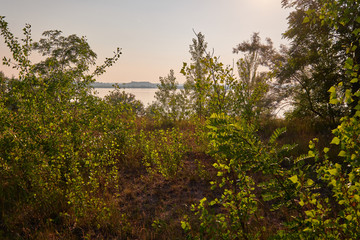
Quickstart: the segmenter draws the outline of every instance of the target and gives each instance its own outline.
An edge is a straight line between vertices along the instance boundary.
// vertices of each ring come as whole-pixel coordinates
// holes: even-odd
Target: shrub
[[[178,131],[180,130],[174,128],[170,130],[156,130],[148,134],[148,136],[145,136],[145,132],[141,132],[142,143],[144,155],[143,162],[149,173],[159,173],[166,178],[174,177],[181,168],[183,164],[182,158],[185,153],[186,149],[183,138],[183,134]]]

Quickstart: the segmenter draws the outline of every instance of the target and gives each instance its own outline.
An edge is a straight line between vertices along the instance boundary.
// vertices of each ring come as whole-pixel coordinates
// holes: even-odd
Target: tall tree
[[[178,83],[174,74],[174,70],[171,69],[169,74],[165,77],[159,77],[160,83],[158,86],[158,90],[155,94],[156,101],[154,106],[156,110],[161,116],[165,120],[170,120],[175,121],[183,118],[184,113],[182,110],[182,105],[183,103],[181,93],[177,92],[178,88]]]
[[[249,116],[254,114],[257,115],[265,111],[271,113],[279,99],[278,98],[274,91],[270,91],[271,81],[271,76],[268,68],[272,66],[272,59],[277,53],[273,47],[271,39],[267,38],[266,43],[262,43],[259,33],[254,33],[251,37],[250,41],[245,41],[239,44],[233,49],[233,53],[237,54],[242,53],[243,55],[237,62],[237,66],[239,78],[239,83],[235,92],[236,97],[242,104],[238,104],[239,110],[243,112],[243,115]]]
[[[19,78],[18,88],[27,88],[33,95],[38,91],[46,91],[53,101],[61,102],[62,101],[74,101],[79,95],[88,94],[91,87],[89,83],[95,81],[93,77],[102,74],[105,70],[105,68],[110,66],[117,61],[121,54],[121,50],[119,48],[114,52],[114,56],[105,60],[104,64],[96,67],[94,73],[89,73],[90,67],[95,65],[95,61],[97,57],[96,53],[92,51],[85,37],[79,37],[74,34],[66,37],[62,36],[62,32],[58,30],[50,30],[43,33],[43,38],[34,43],[31,38],[31,26],[27,25],[23,30],[26,38],[22,39],[23,45],[16,41],[13,35],[8,29],[6,20],[1,16],[0,21],[1,33],[5,40],[5,42],[13,52],[13,59],[3,58],[4,65],[16,67],[20,71]],[[31,63],[29,56],[30,56],[32,51],[36,51],[42,55],[44,59],[37,63]],[[18,65],[16,62],[22,62]]]
[[[290,46],[284,53],[283,60],[279,66],[278,77],[280,83],[288,85],[291,90],[294,108],[293,114],[304,116],[310,116],[322,119],[334,125],[339,121],[342,116],[349,114],[349,109],[346,104],[333,105],[329,103],[330,92],[328,92],[331,86],[337,85],[341,82],[345,82],[348,77],[344,72],[343,66],[347,58],[346,51],[343,47],[349,40],[349,31],[344,30],[345,26],[335,28],[326,23],[323,18],[313,18],[310,16],[315,15],[319,16],[325,3],[313,0],[304,0],[298,1],[282,0],[283,7],[296,9],[288,16],[289,28],[283,35],[291,41]],[[339,95],[345,94],[344,90],[344,86],[339,86]],[[358,8],[356,4],[352,7]]]
[[[312,19],[318,19],[322,25],[327,25],[334,33],[336,45],[341,51],[342,56],[344,60],[344,68],[346,72],[347,79],[341,83],[346,87],[344,101],[350,107],[350,117],[357,115],[360,98],[359,94],[360,86],[360,82],[358,78],[360,71],[360,5],[358,1],[350,0],[335,0],[327,1],[321,0],[321,8],[320,13],[308,13],[309,17],[316,16]]]
[[[206,112],[206,99],[209,92],[210,86],[206,76],[208,74],[208,70],[204,65],[203,59],[209,54],[206,51],[207,47],[207,43],[205,40],[205,36],[201,33],[195,33],[196,37],[192,39],[192,44],[189,51],[191,55],[191,60],[193,61],[188,67],[187,63],[184,63],[181,73],[187,77],[186,81],[184,85],[184,94],[190,94],[190,104],[195,111],[199,118],[208,115]]]

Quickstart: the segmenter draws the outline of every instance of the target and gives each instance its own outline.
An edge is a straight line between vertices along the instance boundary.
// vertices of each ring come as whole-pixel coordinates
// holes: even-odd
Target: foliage
[[[343,67],[347,58],[347,56],[344,45],[348,45],[348,41],[352,38],[349,34],[351,30],[345,26],[340,29],[335,28],[326,23],[324,17],[312,17],[321,14],[322,8],[327,4],[320,1],[308,0],[304,1],[283,1],[283,6],[288,8],[293,7],[297,8],[288,16],[289,26],[284,36],[291,41],[290,48],[284,48],[282,59],[279,64],[279,70],[277,75],[280,83],[287,85],[287,90],[291,97],[294,106],[293,115],[301,117],[306,116],[312,116],[329,122],[333,128],[338,124],[341,117],[349,114],[349,109],[347,104],[342,104],[334,105],[329,103],[330,94],[328,90],[331,86],[336,86],[341,82],[350,82],[349,76],[345,74]],[[343,95],[347,86],[343,85],[338,87],[340,95]]]
[[[178,129],[175,128],[167,130],[159,130],[149,133],[147,137],[144,132],[141,133],[142,145],[144,154],[143,161],[145,166],[150,173],[159,173],[167,179],[174,177],[181,168],[183,163],[182,159],[185,153],[186,147],[184,143],[183,136]]]
[[[85,73],[95,57],[85,40],[72,35],[68,37],[61,37],[59,31],[44,32],[48,39],[42,40],[37,44],[32,44],[29,24],[24,29],[23,45],[10,33],[4,18],[0,17],[1,34],[13,54],[13,60],[4,59],[5,64],[12,64],[20,70],[18,80],[11,81],[12,87],[5,86],[7,95],[0,97],[0,167],[1,191],[0,195],[1,209],[1,227],[7,235],[17,234],[24,238],[34,238],[34,232],[27,231],[32,222],[37,229],[50,224],[64,224],[71,228],[82,225],[85,221],[91,221],[97,229],[110,218],[109,206],[102,200],[108,192],[118,188],[118,167],[114,157],[124,145],[126,135],[131,126],[131,122],[124,121],[119,109],[106,104],[89,94],[89,83],[95,80]],[[29,57],[33,47],[47,56],[46,60],[36,64],[31,64]],[[12,104],[17,107],[9,107],[9,98]]]
[[[261,173],[272,177],[256,183],[262,190],[262,197],[264,201],[271,201],[276,200],[277,204],[272,206],[273,210],[277,210],[282,206],[288,206],[291,202],[291,198],[294,194],[291,190],[291,182],[286,178],[290,175],[290,171],[280,166],[280,162],[285,153],[294,147],[287,144],[281,147],[277,147],[276,140],[285,130],[281,129],[275,131],[268,143],[261,142],[256,134],[256,129],[255,125],[245,120],[236,121],[232,118],[223,114],[213,114],[208,122],[210,142],[210,154],[217,160],[213,165],[217,172],[217,178],[210,182],[213,190],[218,189],[221,191],[221,197],[213,199],[209,203],[206,197],[202,199],[199,204],[192,207],[200,222],[200,226],[197,228],[187,221],[183,221],[183,227],[188,233],[192,237],[196,239],[238,239],[239,237],[243,239],[258,239],[262,231],[266,230],[261,224],[261,218],[258,206],[258,197],[255,193],[255,185],[253,174]]]
[[[158,86],[158,90],[155,94],[156,101],[152,104],[151,108],[154,113],[158,114],[161,119],[166,122],[169,121],[175,121],[184,119],[186,113],[184,108],[186,107],[184,101],[183,96],[178,90],[178,84],[174,75],[174,71],[170,70],[168,77],[159,77],[160,83]]]
[[[277,104],[282,100],[281,96],[277,95],[272,83],[271,84],[272,77],[269,71],[259,71],[260,66],[263,69],[272,67],[274,59],[278,53],[274,50],[272,41],[268,37],[266,40],[266,44],[261,43],[261,39],[258,33],[254,33],[251,37],[251,41],[245,41],[233,48],[233,53],[242,53],[245,55],[237,61],[237,66],[240,83],[235,91],[236,99],[240,99],[242,103],[237,105],[239,111],[248,118],[251,118],[251,115],[257,115],[266,113],[270,115],[272,114]]]
[[[298,233],[302,238],[341,239],[359,239],[359,199],[359,133],[359,90],[357,78],[359,73],[359,68],[357,64],[360,60],[356,51],[359,44],[359,25],[360,21],[357,16],[359,10],[357,5],[352,1],[320,1],[317,11],[311,9],[307,11],[302,24],[314,24],[320,20],[322,26],[326,26],[334,32],[338,32],[339,36],[336,40],[346,48],[346,52],[342,50],[346,59],[343,63],[345,75],[339,83],[329,89],[330,96],[329,103],[334,104],[345,103],[350,107],[349,116],[342,118],[337,128],[333,130],[334,137],[331,142],[332,148],[323,148],[324,155],[323,159],[315,149],[315,144],[311,141],[308,155],[316,160],[315,168],[317,173],[317,181],[313,181],[305,172],[299,170],[297,174],[289,178],[297,187],[299,203],[303,212],[303,218],[299,219],[299,223],[297,231],[302,230]],[[334,148],[338,153],[336,159],[329,159],[328,154]],[[330,194],[323,194],[326,188],[330,189]],[[339,94],[339,88],[345,95]]]
[[[268,45],[261,44],[258,34],[253,34],[251,42],[244,42],[236,47],[233,52],[246,52],[245,56],[237,62],[238,68],[239,78],[234,77],[232,68],[221,63],[218,57],[215,57],[206,51],[207,44],[204,39],[204,35],[198,33],[197,39],[193,39],[193,45],[190,46],[190,52],[194,62],[189,65],[185,62],[181,71],[186,76],[187,81],[184,85],[184,89],[183,94],[190,94],[189,109],[194,109],[198,116],[207,118],[212,114],[221,112],[236,116],[241,116],[249,121],[253,121],[257,117],[266,110],[271,114],[275,99],[268,94],[270,77],[269,73],[262,72],[258,72],[258,66],[268,66],[270,61],[270,55],[274,52],[271,41],[268,38]]]
[[[142,102],[138,100],[135,99],[135,95],[130,93],[126,93],[125,91],[121,91],[119,86],[115,84],[115,90],[111,91],[109,94],[105,96],[105,101],[109,104],[115,106],[117,106],[127,111],[131,111],[137,115],[140,116],[144,114],[144,106]]]
[[[184,85],[184,92],[183,90],[184,98],[188,98],[189,102],[189,109],[193,109],[198,118],[200,119],[205,116],[209,116],[206,112],[207,108],[207,97],[210,90],[210,84],[205,76],[208,74],[208,70],[204,65],[203,60],[208,54],[206,51],[207,46],[207,42],[205,42],[205,36],[201,33],[195,33],[196,37],[192,39],[193,43],[190,47],[189,51],[192,57],[191,60],[193,61],[188,67],[188,63],[183,63],[183,67],[180,72],[186,77],[186,81]]]
[[[40,39],[40,41],[33,44],[33,49],[38,51],[42,56],[46,56],[46,59],[35,65],[34,70],[40,74],[44,75],[49,74],[54,70],[78,72],[80,73],[88,70],[88,65],[95,65],[96,54],[91,50],[89,45],[84,37],[80,38],[74,34],[67,37],[61,36],[62,31],[56,30],[51,30],[49,31],[45,31],[42,35],[46,38]]]

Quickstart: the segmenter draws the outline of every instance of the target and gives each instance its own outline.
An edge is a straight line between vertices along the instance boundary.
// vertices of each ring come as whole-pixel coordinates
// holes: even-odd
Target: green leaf
[[[298,176],[296,175],[293,176],[288,179],[290,180],[294,183],[297,183],[298,181]]]
[[[333,169],[328,170],[328,171],[331,175],[336,176],[338,172],[339,171],[335,168]]]
[[[324,154],[325,153],[328,153],[330,149],[326,147],[323,149]]]
[[[213,200],[214,201],[211,201],[209,205],[212,206],[216,204],[217,202]]]
[[[333,86],[327,91],[331,93],[336,92],[336,88]]]
[[[353,94],[357,97],[360,97],[360,91],[358,89],[358,91]]]
[[[360,16],[359,17],[358,16],[356,20],[359,24],[360,22]]]
[[[315,215],[313,211],[311,210],[307,210],[309,211],[305,211],[305,213],[308,217],[313,218],[315,217]]]
[[[347,156],[346,155],[346,152],[342,150],[341,152],[340,150],[340,154],[339,152],[338,156],[343,157]]]
[[[330,185],[336,186],[337,185],[337,181],[334,179],[332,179],[330,183]],[[333,171],[334,174],[331,175],[337,175],[337,170],[335,173]],[[329,172],[330,172],[330,171],[329,170]]]
[[[347,103],[350,103],[352,101],[351,96],[352,96],[350,88],[349,90],[348,88],[345,92],[345,97],[347,101]]]
[[[352,171],[351,173],[349,173],[348,177],[349,175],[349,181],[351,182],[355,179],[355,175]]]
[[[286,132],[286,127],[282,128],[279,128],[275,130],[269,140],[269,143],[272,144],[276,141],[276,138],[277,140],[279,136]]]
[[[311,157],[315,157],[315,153],[312,151],[308,151],[308,156]]]
[[[303,21],[303,25],[305,23],[308,23],[310,21],[309,17],[305,17]]]
[[[356,111],[355,115],[353,116],[356,117],[360,117],[360,111]]]
[[[189,229],[189,224],[187,222],[183,221],[181,221],[181,225],[182,229],[187,230]]]
[[[339,100],[335,98],[332,99],[328,102],[331,104],[338,104],[339,102]]]
[[[315,143],[313,141],[309,141],[309,147],[310,149],[314,149],[315,147]]]
[[[315,182],[311,179],[308,179],[307,182],[307,186],[312,186],[314,183]]]
[[[353,59],[351,58],[347,58],[347,60],[345,62],[345,69],[349,69],[349,70],[353,69]]]
[[[334,137],[331,142],[330,144],[332,144],[339,145],[340,141],[341,140],[337,137]]]
[[[336,176],[338,174],[338,170],[335,168],[329,170],[328,171],[331,175]]]
[[[358,78],[354,78],[349,82],[354,83],[358,82]]]
[[[354,35],[356,35],[360,33],[360,28],[356,28],[352,33]]]

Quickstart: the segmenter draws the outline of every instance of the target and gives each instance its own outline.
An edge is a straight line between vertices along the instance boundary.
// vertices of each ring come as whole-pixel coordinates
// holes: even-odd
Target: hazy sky
[[[231,65],[239,56],[232,53],[232,48],[243,41],[248,40],[253,32],[259,32],[262,39],[269,37],[273,40],[274,46],[278,48],[280,44],[287,42],[282,38],[282,34],[287,28],[287,18],[289,11],[281,8],[281,0],[153,0],[56,0],[1,0],[1,6],[0,15],[5,16],[11,30],[17,37],[22,38],[22,29],[26,23],[31,24],[33,40],[38,41],[43,31],[56,29],[63,31],[64,35],[75,34],[79,36],[86,36],[91,47],[98,55],[98,64],[101,64],[106,57],[111,57],[117,47],[122,48],[123,54],[117,63],[102,76],[97,79],[103,82],[119,82],[142,81],[158,82],[160,76],[165,76],[169,73],[170,69],[174,69],[175,75],[181,84],[185,78],[179,73],[183,62],[190,62],[189,45],[195,36],[193,30],[204,33],[209,49],[214,49],[215,55],[220,57],[223,63]],[[1,37],[0,44],[0,57],[8,56],[9,53]],[[1,65],[0,69],[8,76],[15,74],[13,70]]]

